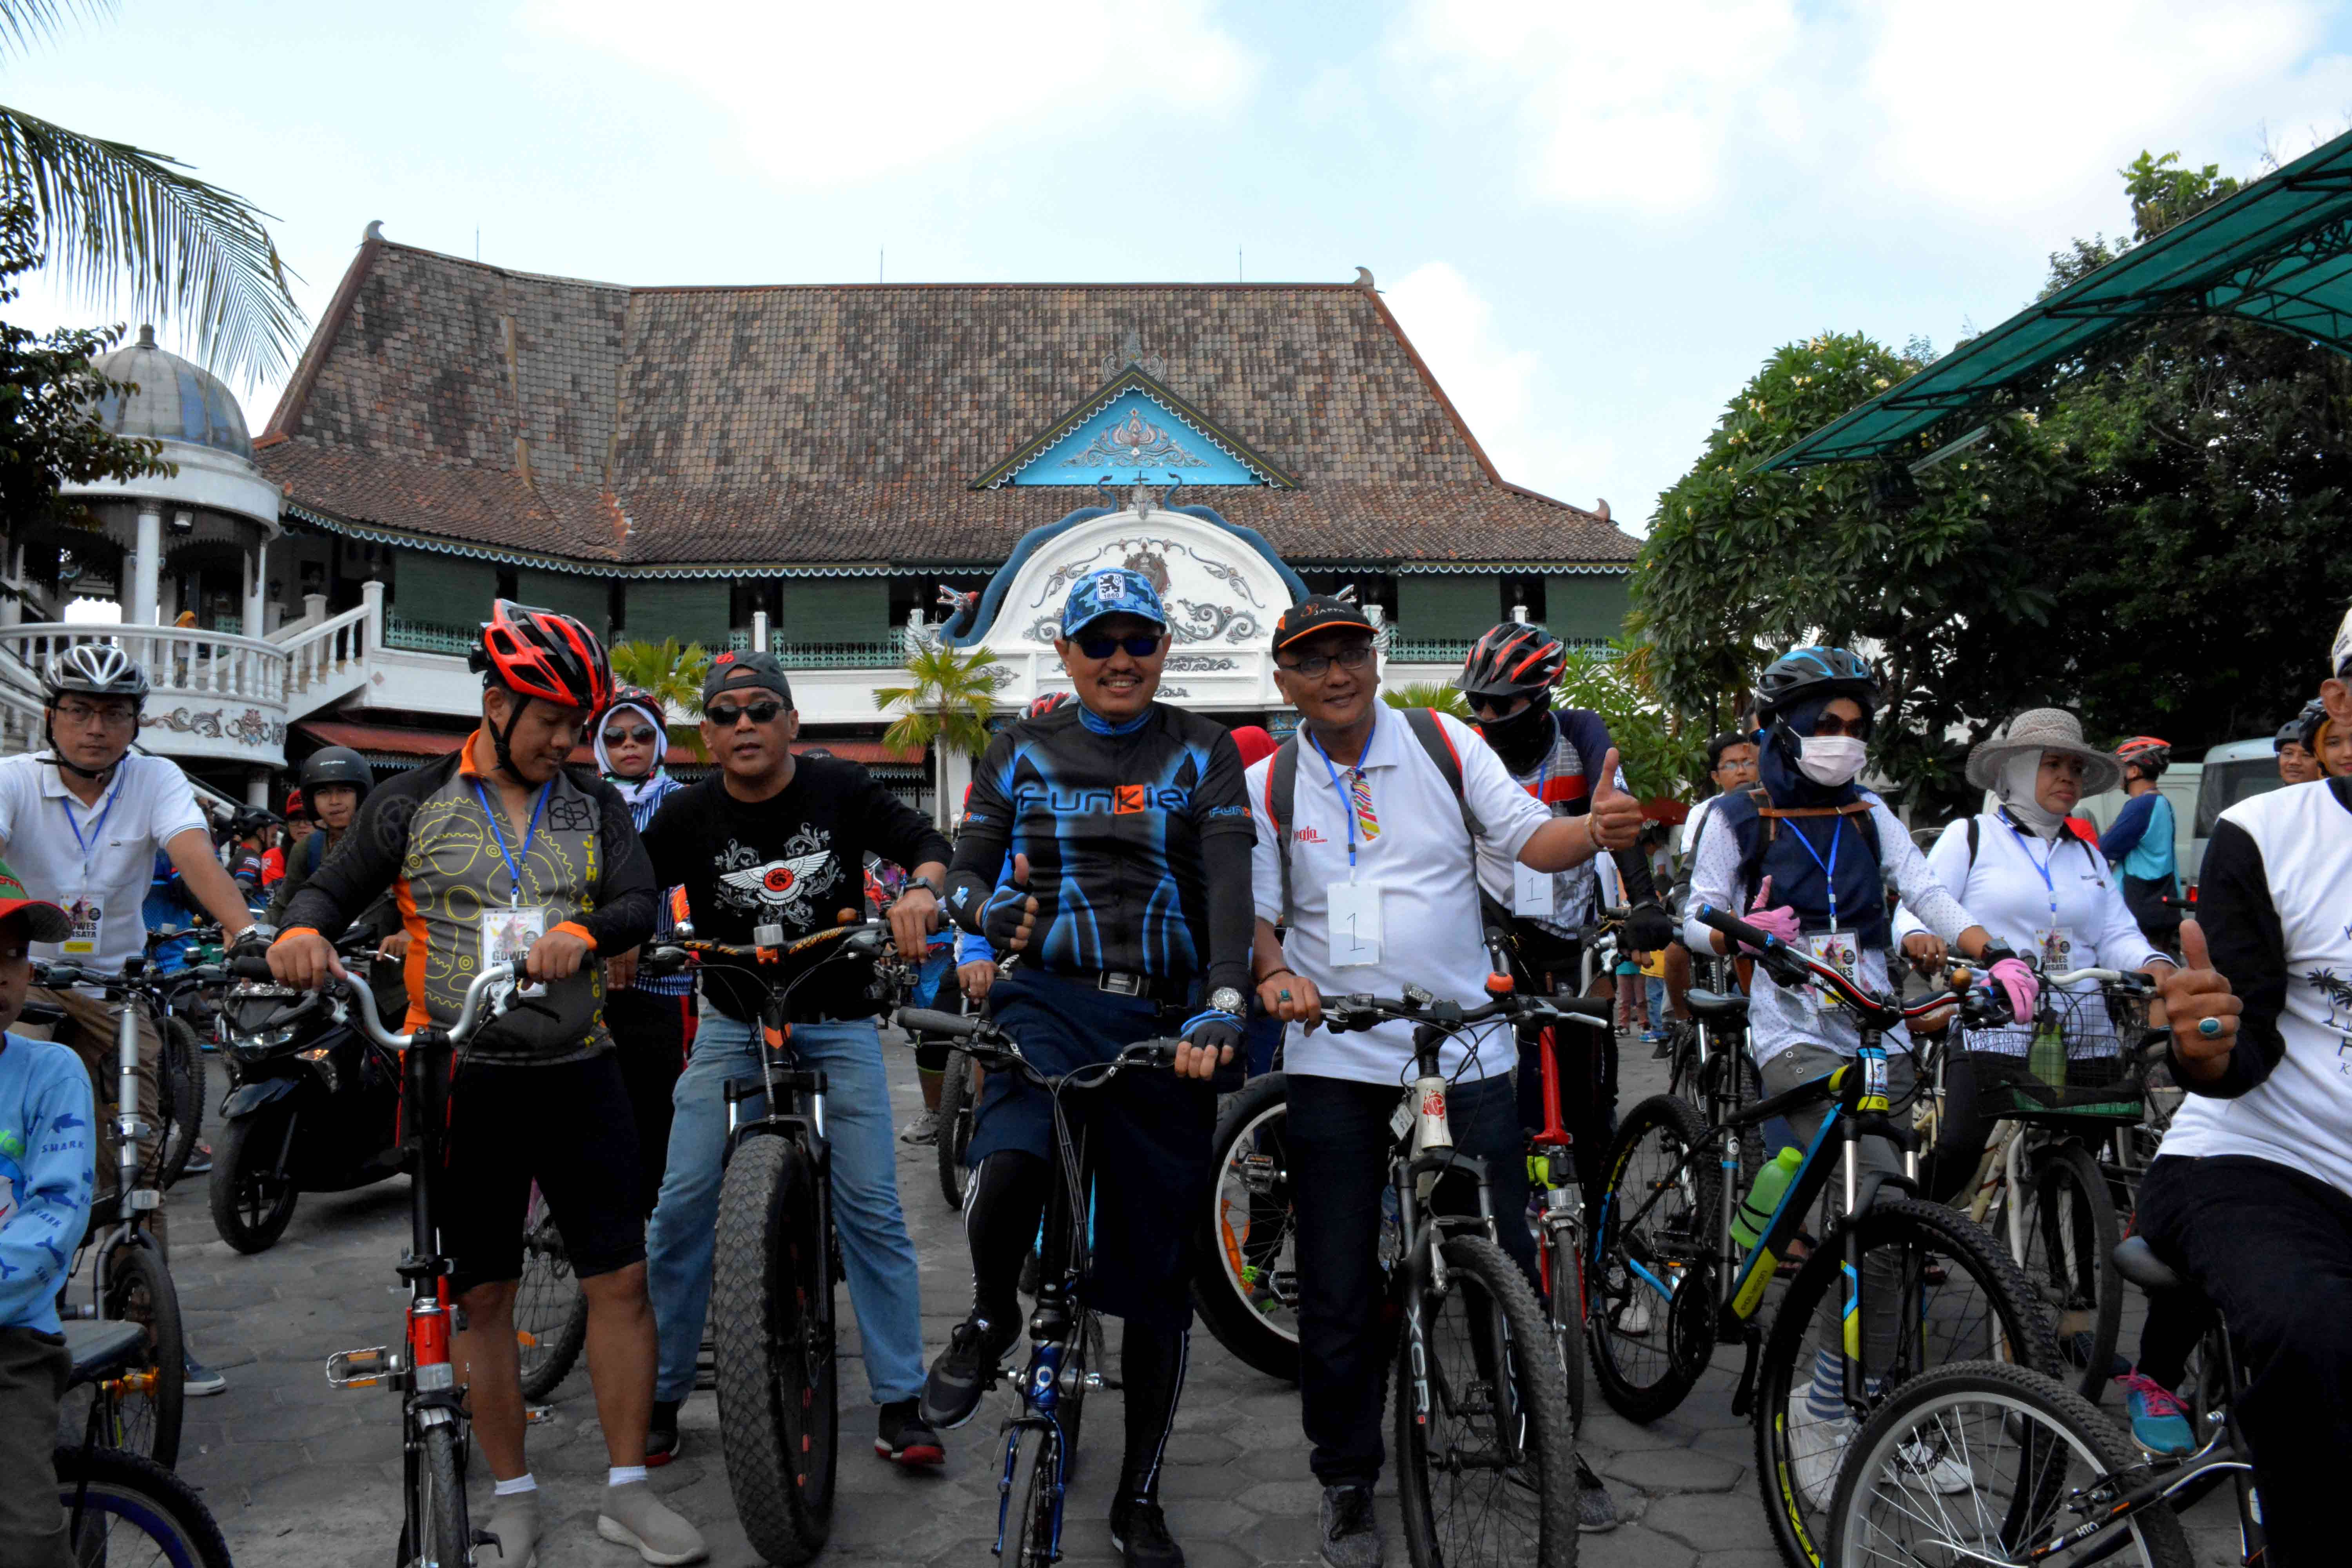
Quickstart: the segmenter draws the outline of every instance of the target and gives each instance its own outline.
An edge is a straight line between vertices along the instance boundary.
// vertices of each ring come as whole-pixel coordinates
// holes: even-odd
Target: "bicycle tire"
[[[1937,1364],[2003,1356],[2047,1374],[2057,1363],[2049,1319],[2019,1270],[1990,1235],[1959,1212],[1918,1200],[1880,1198],[1858,1221],[1865,1279],[1874,1250],[1895,1249],[1906,1288],[1945,1293],[1963,1274],[1984,1299],[1980,1321],[1956,1293],[1939,1301],[1922,1297],[1920,1310],[1899,1309],[1905,1321],[1950,1325],[1952,1349],[1963,1352],[1937,1363],[1893,1366],[1878,1396],[1882,1399]],[[1802,1424],[1793,1431],[1788,1416],[1801,1366],[1810,1384],[1816,1317],[1844,1269],[1844,1226],[1830,1231],[1786,1289],[1760,1358],[1752,1415],[1762,1501],[1776,1545],[1791,1568],[1811,1568],[1822,1562],[1832,1488],[1810,1498],[1798,1480],[1801,1460],[1820,1454],[1843,1423]],[[1944,1268],[1940,1283],[1924,1278],[1930,1258]],[[1905,1355],[1928,1353],[1905,1334]]]
[[[2095,1405],[2110,1381],[2123,1305],[2123,1282],[2112,1258],[2120,1239],[2120,1222],[2106,1184],[2095,1163],[2079,1145],[2069,1142],[2048,1145],[2034,1155],[2030,1206],[2024,1216],[2024,1255],[2020,1268],[2053,1316],[2063,1382],[2071,1372],[2074,1389]]]
[[[1643,1100],[1624,1118],[1610,1152],[1591,1252],[1598,1266],[1587,1273],[1586,1341],[1602,1398],[1620,1415],[1639,1424],[1652,1421],[1678,1406],[1708,1364],[1714,1350],[1716,1229],[1721,1215],[1719,1162],[1705,1149],[1708,1128],[1688,1103],[1667,1094]],[[1673,1286],[1674,1295],[1664,1305],[1633,1268],[1635,1263]],[[1673,1197],[1649,1202],[1668,1180],[1679,1189]],[[1621,1227],[1627,1214],[1635,1216],[1640,1230],[1630,1237]],[[1656,1152],[1643,1156],[1644,1144],[1655,1140]]]
[[[2057,1517],[2052,1511],[2095,1479],[2146,1468],[2147,1459],[2124,1441],[2090,1404],[2054,1379],[2011,1363],[1975,1361],[1954,1363],[1923,1373],[1895,1392],[1863,1426],[1842,1465],[1832,1507],[1829,1561],[1844,1568],[1870,1568],[1877,1563],[1957,1560],[1998,1563],[1981,1531],[1946,1545],[1952,1556],[1920,1552],[1906,1541],[1896,1557],[1882,1559],[1874,1551],[1874,1537],[1889,1531],[1869,1517],[1869,1505],[1891,1479],[1899,1485],[1904,1470],[1917,1476],[1933,1458],[1969,1454],[1972,1480],[1992,1450],[1984,1444],[1955,1449],[1947,1439],[1971,1403],[1992,1406],[2000,1439],[2021,1443],[2021,1475],[2031,1469],[2036,1479],[2013,1489],[1999,1510],[1968,1509],[1938,1497],[1935,1504],[1904,1510],[1910,1525],[1931,1540],[1963,1515],[1981,1522],[1999,1511],[1999,1536],[2011,1544],[2004,1555],[2023,1558],[2016,1543],[2044,1543],[2084,1519],[2077,1510]],[[2144,1568],[2189,1568],[2194,1556],[2173,1508],[2160,1501],[2136,1512],[2131,1522],[2134,1540],[2106,1562],[2137,1562]],[[2018,1430],[2027,1420],[2053,1430],[2058,1440],[2046,1446]],[[2057,1464],[2069,1449],[2081,1476]],[[2074,1559],[2053,1558],[2053,1568]]]
[[[231,1121],[222,1135],[207,1194],[209,1210],[220,1238],[242,1254],[254,1255],[267,1250],[281,1238],[296,1211],[300,1189],[289,1174],[275,1169],[292,1118],[299,1114],[289,1097]]]
[[[586,1297],[572,1271],[562,1239],[535,1185],[526,1214],[523,1258],[514,1312],[521,1388],[526,1401],[544,1401],[561,1385],[582,1354],[587,1330]]]
[[[158,1549],[159,1560],[175,1568],[232,1568],[231,1555],[218,1525],[192,1486],[155,1461],[120,1449],[58,1447],[53,1457],[59,1499],[70,1530],[78,1505],[82,1510],[80,1529],[72,1532],[72,1557],[79,1563],[121,1562],[136,1555],[123,1552],[115,1532],[125,1525],[139,1531]],[[115,1522],[101,1525],[97,1515]]]
[[[944,1070],[937,1115],[936,1156],[940,1190],[950,1211],[962,1212],[969,1178],[965,1159],[971,1135],[975,1107],[971,1077],[972,1068],[967,1053],[951,1049]]]
[[[1551,1284],[1547,1300],[1542,1304],[1560,1365],[1572,1430],[1580,1434],[1586,1412],[1587,1398],[1584,1298],[1580,1231],[1572,1226],[1560,1237],[1561,1246],[1550,1251],[1549,1267]],[[1549,1247],[1549,1237],[1538,1221],[1538,1247]]]
[[[164,1125],[158,1187],[167,1192],[185,1173],[201,1133],[204,1118],[205,1073],[199,1047],[192,1028],[179,1017],[162,1018],[163,1053],[158,1065],[158,1122]]]
[[[1451,1279],[1442,1295],[1423,1280],[1421,1343],[1409,1325],[1399,1336],[1393,1401],[1397,1478],[1407,1547],[1415,1568],[1484,1563],[1573,1568],[1577,1549],[1578,1463],[1561,1372],[1549,1352],[1524,1353],[1549,1343],[1548,1324],[1520,1268],[1497,1247],[1481,1237],[1454,1235],[1440,1245]],[[1468,1380],[1447,1375],[1461,1361],[1446,1352],[1444,1320],[1450,1307],[1458,1307],[1473,1336],[1484,1322],[1489,1343],[1506,1345],[1508,1384],[1514,1393],[1508,1421],[1497,1414],[1489,1449],[1498,1462],[1493,1467],[1468,1462],[1448,1408],[1462,1412],[1461,1436],[1477,1437],[1478,1379],[1492,1371],[1477,1365],[1473,1342]],[[1474,1525],[1503,1525],[1516,1543],[1487,1552],[1465,1550],[1453,1539],[1456,1500],[1440,1492],[1461,1490],[1464,1477],[1496,1473],[1509,1489],[1468,1509]],[[1431,1411],[1422,1415],[1415,1379],[1416,1358],[1428,1369]],[[1433,1426],[1446,1425],[1442,1443]]]
[[[1054,1473],[1062,1447],[1050,1430],[1030,1426],[1016,1428],[1010,1440],[1009,1479],[1000,1505],[1000,1562],[1011,1568],[1047,1568],[1058,1559],[1054,1501]]]
[[[177,1291],[159,1250],[142,1236],[105,1254],[100,1266],[106,1271],[99,1291],[102,1319],[138,1322],[146,1330],[150,1360],[136,1372],[149,1381],[145,1388],[122,1392],[112,1430],[101,1436],[103,1446],[145,1457],[169,1469],[177,1462],[184,1403],[184,1344]]]
[[[797,1564],[817,1554],[827,1540],[836,1473],[838,1427],[828,1240],[814,1160],[797,1138],[764,1132],[741,1141],[728,1160],[719,1199],[710,1320],[724,1458],[737,1512],[753,1549],[769,1563]]]
[[[1214,1338],[1239,1361],[1265,1374],[1295,1384],[1301,1374],[1295,1301],[1286,1310],[1277,1298],[1271,1312],[1260,1304],[1259,1290],[1265,1288],[1286,1252],[1295,1267],[1296,1218],[1286,1179],[1276,1174],[1275,1191],[1256,1194],[1244,1182],[1244,1163],[1265,1157],[1262,1145],[1268,1131],[1279,1131],[1287,1115],[1285,1075],[1268,1072],[1225,1099],[1213,1139],[1212,1178],[1194,1234],[1195,1257],[1202,1260],[1192,1284],[1194,1307]],[[1269,1224],[1276,1234],[1270,1248],[1255,1232]]]

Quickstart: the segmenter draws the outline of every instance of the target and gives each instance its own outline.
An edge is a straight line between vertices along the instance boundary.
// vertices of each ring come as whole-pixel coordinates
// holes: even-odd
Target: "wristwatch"
[[[929,879],[923,877],[915,877],[908,879],[902,886],[902,891],[918,888],[921,888],[930,892],[936,900],[944,901],[944,889]]]
[[[1222,986],[1212,992],[1207,998],[1207,1005],[1212,1009],[1237,1016],[1241,1014],[1244,1004],[1242,994],[1235,988],[1229,986]]]

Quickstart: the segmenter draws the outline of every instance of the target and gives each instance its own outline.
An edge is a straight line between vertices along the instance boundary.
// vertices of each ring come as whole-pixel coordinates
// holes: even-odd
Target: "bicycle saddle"
[[[1685,995],[1686,1004],[1693,1016],[1699,1017],[1734,1020],[1745,1017],[1748,1010],[1749,999],[1746,994],[1717,993],[1692,988]]]
[[[145,1330],[137,1323],[120,1321],[70,1321],[62,1325],[67,1345],[73,1359],[71,1382],[76,1384],[98,1381],[123,1370],[143,1357],[147,1338]]]
[[[2144,1238],[2135,1236],[2122,1241],[2112,1255],[2117,1269],[2124,1277],[2152,1297],[2159,1294],[2185,1292],[2194,1297],[2200,1294],[2193,1284],[2180,1276],[2159,1259]]]

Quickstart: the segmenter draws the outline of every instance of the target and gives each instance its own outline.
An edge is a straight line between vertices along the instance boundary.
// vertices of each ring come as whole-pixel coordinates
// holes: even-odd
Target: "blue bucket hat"
[[[1062,637],[1072,639],[1093,622],[1113,615],[1132,615],[1165,628],[1168,623],[1159,595],[1148,578],[1133,569],[1120,568],[1093,572],[1078,579],[1070,588],[1061,617]]]

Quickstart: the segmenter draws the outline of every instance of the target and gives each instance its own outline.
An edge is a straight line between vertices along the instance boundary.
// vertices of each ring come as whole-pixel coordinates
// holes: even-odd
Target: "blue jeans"
[[[1668,1017],[1665,983],[1663,978],[1644,976],[1646,999],[1651,1033],[1662,1034],[1665,1031]]]
[[[830,1142],[833,1207],[873,1402],[883,1405],[919,1397],[924,1380],[916,1254],[908,1235],[896,1186],[894,1132],[877,1026],[863,1021],[794,1026],[792,1038],[805,1064],[826,1073],[825,1130]],[[761,1063],[751,1026],[711,1008],[706,1010],[689,1059],[675,1088],[667,1165],[647,1237],[648,1286],[660,1339],[656,1398],[683,1401],[690,1392],[710,1294],[716,1224],[727,1123],[723,1088],[729,1079],[759,1070]]]

